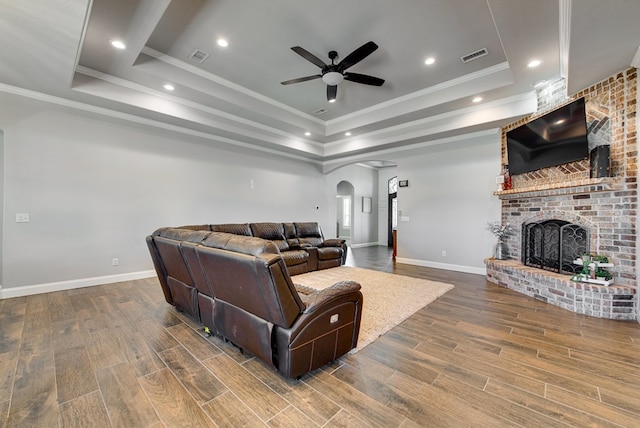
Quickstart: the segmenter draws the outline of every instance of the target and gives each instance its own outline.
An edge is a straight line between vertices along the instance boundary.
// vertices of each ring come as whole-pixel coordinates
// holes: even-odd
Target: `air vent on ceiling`
[[[326,113],[328,110],[325,108],[320,108],[315,111],[312,113],[319,115]]]
[[[486,48],[483,48],[479,50],[466,55],[462,57],[461,58],[461,59],[463,63],[467,63],[474,60],[489,54]]]
[[[197,49],[190,55],[189,59],[195,62],[199,63],[203,63],[205,59],[209,56],[209,54],[201,50]]]

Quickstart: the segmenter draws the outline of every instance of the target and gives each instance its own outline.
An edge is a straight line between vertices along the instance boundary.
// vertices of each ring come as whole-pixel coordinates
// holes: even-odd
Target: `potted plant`
[[[609,263],[609,261],[608,257],[601,255],[593,255],[591,258],[592,261],[598,263]]]
[[[610,281],[613,277],[613,276],[610,272],[603,268],[597,268],[596,271],[596,278],[601,280],[605,280]]]
[[[508,259],[508,248],[506,244],[505,239],[511,234],[513,230],[508,222],[503,225],[499,222],[488,223],[488,229],[498,238],[498,242],[495,248],[494,258],[500,260],[504,260]]]

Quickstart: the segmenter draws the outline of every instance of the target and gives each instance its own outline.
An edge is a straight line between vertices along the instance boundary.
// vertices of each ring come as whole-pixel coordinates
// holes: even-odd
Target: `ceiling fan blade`
[[[358,83],[375,86],[382,86],[386,80],[376,77],[362,74],[345,72],[344,75],[344,79]]]
[[[311,75],[313,76],[308,76],[289,80],[281,82],[282,85],[288,85],[307,81],[316,79],[321,78],[321,75]]]
[[[379,46],[372,41],[369,41],[349,54],[337,64],[337,71],[341,72],[345,70],[359,62],[375,51]]]
[[[335,100],[337,96],[337,85],[327,85],[327,99],[328,101],[333,100]]]
[[[326,64],[320,59],[300,46],[296,46],[291,48],[293,51],[307,60],[321,68],[323,68],[327,67],[327,64]]]

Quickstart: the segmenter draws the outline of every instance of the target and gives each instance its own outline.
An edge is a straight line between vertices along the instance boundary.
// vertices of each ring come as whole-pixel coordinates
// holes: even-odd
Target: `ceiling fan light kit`
[[[315,65],[321,68],[321,74],[308,76],[281,82],[282,85],[286,85],[303,82],[320,78],[327,86],[327,101],[334,102],[337,96],[337,87],[343,80],[347,80],[362,84],[374,86],[383,86],[384,80],[379,78],[367,75],[355,73],[345,73],[347,69],[361,61],[375,51],[378,47],[372,40],[359,47],[348,55],[337,64],[335,64],[335,60],[338,56],[337,51],[331,51],[327,54],[332,64],[327,64],[317,57],[303,48],[298,46],[290,48],[296,53]]]
[[[333,71],[325,73],[322,77],[322,81],[328,85],[333,86],[337,85],[343,81],[344,77],[341,73]]]

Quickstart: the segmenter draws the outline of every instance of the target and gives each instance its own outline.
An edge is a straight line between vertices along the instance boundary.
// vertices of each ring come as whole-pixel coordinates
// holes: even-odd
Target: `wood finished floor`
[[[367,347],[297,381],[286,381],[261,363],[218,338],[204,338],[196,324],[165,303],[157,280],[149,279],[11,299],[0,300],[0,427],[110,426],[123,427],[271,426],[276,427],[436,427],[447,426],[500,427],[505,426],[552,427],[556,426],[599,427],[640,427],[640,324],[582,317],[488,283],[480,276],[399,264],[394,266],[385,247],[353,249],[350,265],[453,283],[456,288],[417,313]]]

